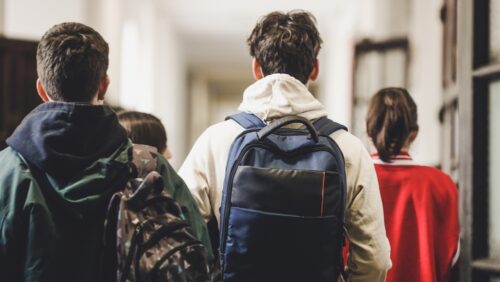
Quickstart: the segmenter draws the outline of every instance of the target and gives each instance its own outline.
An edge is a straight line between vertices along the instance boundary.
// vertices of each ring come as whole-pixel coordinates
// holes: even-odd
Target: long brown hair
[[[122,111],[117,114],[120,123],[125,129],[129,138],[134,142],[132,143],[148,145],[154,147],[156,147],[159,153],[163,154],[167,147],[167,136],[165,128],[159,119],[153,115],[146,113],[135,111]]]
[[[376,93],[372,98],[369,105],[366,123],[368,136],[370,137],[378,152],[380,159],[389,163],[392,156],[399,154],[409,135],[413,131],[418,130],[417,115],[417,106],[406,89],[400,88],[383,88]]]

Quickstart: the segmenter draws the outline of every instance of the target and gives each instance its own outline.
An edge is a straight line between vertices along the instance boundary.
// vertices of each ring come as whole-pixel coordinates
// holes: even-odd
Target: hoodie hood
[[[68,179],[74,176],[90,165],[96,160],[111,155],[118,147],[127,142],[127,136],[125,131],[119,124],[115,113],[107,106],[98,106],[85,104],[58,102],[49,102],[40,105],[27,115],[11,136],[6,141],[8,145],[41,170],[58,179]]]
[[[248,87],[244,92],[243,96],[243,100],[239,107],[240,111],[252,113],[256,115],[263,120],[267,122],[284,116],[293,115],[297,115],[310,120],[314,120],[327,115],[326,111],[322,105],[309,91],[305,85],[298,80],[291,76],[286,74],[273,74],[264,77]]]
[[[124,187],[131,174],[129,163],[132,152],[132,146],[127,138],[125,130],[119,125],[116,115],[109,106],[97,106],[84,104],[57,102],[49,102],[39,106],[27,115],[12,135],[7,140],[7,144],[15,151],[28,161],[31,173],[36,180],[44,196],[44,201],[50,208],[56,220],[61,220],[67,223],[81,224],[82,222],[91,223],[104,216],[103,212],[113,192]]]

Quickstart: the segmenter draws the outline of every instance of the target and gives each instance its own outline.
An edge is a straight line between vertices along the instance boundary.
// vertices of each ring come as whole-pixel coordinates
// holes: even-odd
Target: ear
[[[313,65],[313,69],[311,71],[309,78],[311,81],[315,81],[317,78],[319,74],[319,61],[320,60],[316,59]]]
[[[255,59],[257,58],[253,58],[252,61],[252,67],[253,75],[256,80],[259,80],[263,78],[264,76],[260,63]]]
[[[408,138],[408,143],[411,144],[416,138],[418,134],[419,130],[417,128],[416,130],[412,130],[409,135]]]
[[[50,100],[50,99],[45,90],[40,80],[41,79],[37,79],[36,86],[39,97],[41,98],[43,102],[49,102]]]
[[[164,157],[164,158],[168,160],[172,158],[172,155],[168,147],[167,147],[162,154]]]
[[[98,88],[97,99],[103,101],[110,82],[109,76],[106,74],[104,78],[101,81]]]

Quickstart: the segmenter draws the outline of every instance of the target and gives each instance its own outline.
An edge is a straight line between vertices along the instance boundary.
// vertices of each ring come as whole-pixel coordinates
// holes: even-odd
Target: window
[[[369,141],[366,132],[365,118],[370,98],[375,92],[384,87],[407,87],[408,53],[408,40],[405,38],[397,38],[391,40],[376,42],[365,40],[357,44],[355,48],[355,60],[353,82],[353,122],[351,131],[364,142],[368,149]]]
[[[456,181],[458,181],[458,142],[459,138],[458,133],[459,128],[458,117],[458,98],[457,75],[457,13],[457,0],[444,0],[444,4],[441,13],[441,17],[443,24],[443,104],[440,111],[441,135],[441,169],[451,176]]]
[[[458,69],[460,136],[459,150],[460,166],[459,170],[461,205],[462,252],[460,277],[462,281],[500,281],[500,221],[499,215],[500,192],[499,188],[500,182],[499,174],[500,162],[500,115],[498,111],[500,104],[500,31],[500,2],[496,0],[487,1],[459,1],[458,10]]]

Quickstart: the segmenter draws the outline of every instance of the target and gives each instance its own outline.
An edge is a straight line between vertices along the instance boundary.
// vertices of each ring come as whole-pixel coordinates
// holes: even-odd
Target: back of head
[[[108,57],[109,50],[108,45],[98,32],[88,26],[78,23],[63,23],[54,26],[43,35],[37,49],[37,68],[38,76],[48,96],[55,101],[78,102],[89,102],[95,97],[100,83],[105,77],[109,62]]]
[[[261,18],[253,30],[247,41],[250,48],[250,53],[259,63],[265,76],[276,73],[283,73],[291,75],[305,84],[308,80],[312,70],[321,46],[322,40],[315,24],[315,19],[313,15],[307,12],[298,10],[294,10],[287,13],[273,12]]]
[[[167,137],[165,128],[158,118],[150,114],[134,111],[123,111],[118,113],[118,118],[121,125],[126,129],[128,137],[134,142],[132,143],[148,145],[154,147],[156,147],[159,153],[164,153],[167,148]]]
[[[417,115],[417,107],[407,90],[400,88],[385,88],[378,91],[372,98],[369,105],[366,123],[367,127],[367,132],[374,144],[381,159],[386,162],[389,162],[392,156],[399,154],[401,150],[408,138],[411,132],[418,130]]]

